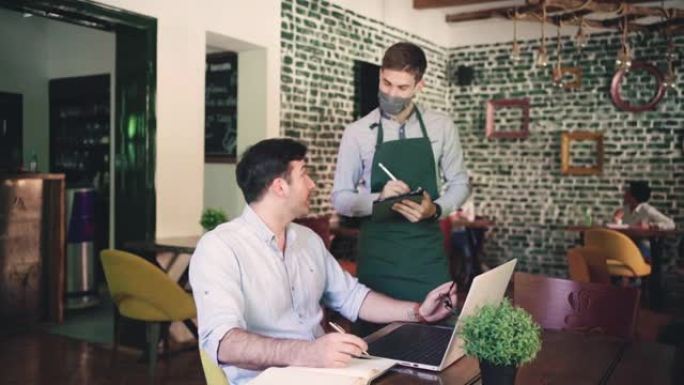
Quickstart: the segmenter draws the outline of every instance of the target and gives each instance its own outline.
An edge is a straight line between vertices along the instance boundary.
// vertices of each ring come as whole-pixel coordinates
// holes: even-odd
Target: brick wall
[[[284,0],[282,4],[281,49],[282,58],[281,79],[281,132],[286,136],[301,140],[309,146],[310,158],[318,188],[313,197],[312,207],[317,212],[328,212],[332,210],[329,197],[332,188],[337,151],[345,125],[354,121],[354,60],[361,60],[379,65],[385,48],[398,41],[412,41],[424,48],[428,59],[428,73],[425,78],[427,90],[418,100],[429,107],[446,110],[448,83],[444,75],[447,62],[447,50],[413,35],[408,34],[325,1],[305,0]]]
[[[538,41],[524,42],[522,60],[514,65],[509,59],[510,43],[453,48],[448,51],[450,68],[466,65],[476,69],[473,85],[462,87],[452,84],[449,89],[449,110],[460,132],[466,155],[466,164],[474,175],[476,200],[480,213],[495,218],[497,225],[486,245],[486,256],[495,262],[518,256],[522,270],[562,276],[566,274],[565,250],[575,242],[578,235],[563,230],[566,225],[583,222],[582,212],[590,207],[595,221],[604,222],[621,203],[621,186],[625,180],[642,179],[650,181],[653,191],[652,204],[684,226],[684,158],[682,152],[684,129],[684,115],[682,89],[668,92],[655,111],[637,114],[618,110],[612,103],[609,94],[610,81],[615,68],[615,56],[620,43],[618,34],[592,34],[588,46],[578,53],[571,39],[561,37],[563,62],[581,67],[584,73],[582,88],[576,91],[567,91],[552,86],[549,68],[542,70],[533,67],[534,54],[539,45]],[[563,176],[560,172],[560,133],[574,130],[586,130],[603,133],[605,153],[603,174],[596,176]],[[485,104],[488,99],[530,97],[530,133],[527,139],[489,140],[484,136]],[[664,41],[652,35],[631,37],[632,46],[636,48],[636,57],[663,65]],[[648,95],[646,81],[640,78],[628,86]],[[547,42],[551,58],[555,59],[556,39]],[[676,255],[675,240],[670,240],[666,253],[671,256]],[[677,81],[682,84],[681,70]],[[684,40],[680,37],[677,42],[680,46]]]
[[[684,157],[682,153],[684,126],[682,89],[668,93],[655,111],[637,114],[618,111],[609,100],[608,89],[614,68],[615,53],[619,46],[619,36],[615,34],[592,35],[588,47],[578,54],[570,40],[562,39],[563,61],[583,67],[584,75],[582,90],[569,92],[552,87],[548,70],[532,68],[532,52],[539,46],[537,41],[523,42],[523,60],[512,66],[508,59],[509,44],[485,45],[447,49],[324,1],[304,0],[283,0],[282,5],[282,50],[281,125],[283,134],[308,143],[318,187],[311,206],[316,213],[331,212],[329,197],[332,186],[336,153],[345,125],[354,120],[353,60],[363,60],[378,64],[384,49],[396,41],[410,40],[426,49],[429,63],[425,91],[418,101],[424,105],[449,112],[459,129],[468,167],[474,174],[476,199],[480,213],[495,218],[497,225],[486,244],[486,256],[492,264],[517,256],[522,270],[562,276],[566,275],[565,250],[576,241],[577,235],[563,230],[566,225],[582,221],[581,211],[591,207],[595,221],[605,221],[620,203],[622,182],[629,179],[649,179],[654,190],[652,203],[684,226]],[[565,130],[586,130],[603,132],[605,152],[604,173],[599,176],[561,176],[560,171],[560,133]],[[530,97],[530,134],[527,139],[487,140],[484,134],[485,101],[494,98],[515,98]],[[664,42],[651,36],[632,36],[637,57],[663,63]],[[460,65],[475,67],[473,85],[462,87],[450,83],[446,74]],[[549,54],[555,58],[555,39],[548,39]],[[674,241],[670,241],[666,252],[674,256]]]

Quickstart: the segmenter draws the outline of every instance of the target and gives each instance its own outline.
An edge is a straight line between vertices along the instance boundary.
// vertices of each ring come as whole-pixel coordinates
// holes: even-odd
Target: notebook
[[[405,219],[401,214],[393,210],[392,207],[394,204],[403,200],[410,200],[416,203],[421,203],[423,198],[423,189],[420,187],[410,192],[380,200],[373,201],[372,212],[372,221],[384,221],[401,219]]]
[[[513,272],[517,260],[514,259],[475,277],[459,317],[454,327],[411,323],[393,323],[379,330],[367,338],[369,345],[368,351],[370,355],[394,360],[400,365],[436,371],[441,371],[463,356],[462,341],[457,334],[461,317],[474,314],[481,306],[488,304],[497,304],[501,302]]]
[[[363,385],[368,384],[374,379],[382,374],[395,364],[394,360],[376,357],[372,357],[368,359],[352,359],[349,365],[343,368],[327,368],[291,367],[271,368],[267,369],[248,384],[252,385],[317,385],[321,384],[330,385]]]

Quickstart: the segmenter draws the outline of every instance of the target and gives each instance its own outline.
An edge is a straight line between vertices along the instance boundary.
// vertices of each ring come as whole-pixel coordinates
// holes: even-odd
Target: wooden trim
[[[529,99],[524,98],[522,99],[508,99],[490,100],[487,102],[486,113],[486,135],[488,139],[500,138],[501,139],[509,139],[526,138],[529,133],[528,129],[529,123]],[[495,122],[495,116],[496,110],[501,108],[520,108],[522,113],[520,128],[520,130],[514,131],[496,131]]]
[[[597,175],[602,174],[604,159],[603,134],[589,131],[579,131],[569,132],[565,131],[561,133],[561,173],[564,175],[578,175],[582,176],[587,175]],[[592,141],[596,142],[596,152],[597,154],[595,166],[583,167],[571,166],[571,156],[570,149],[572,141]]]
[[[477,4],[481,4],[493,2],[508,1],[506,0],[413,0],[413,9],[422,9],[443,8]]]

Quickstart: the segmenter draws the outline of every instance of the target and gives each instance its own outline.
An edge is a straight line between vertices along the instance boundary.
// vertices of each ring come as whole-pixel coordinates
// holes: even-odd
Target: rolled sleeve
[[[199,339],[199,345],[211,358],[218,365],[218,349],[221,341],[226,334],[234,328],[246,329],[246,323],[244,317],[244,299],[241,288],[240,268],[234,252],[215,235],[210,233],[203,237],[191,259],[189,277],[197,310]]]
[[[435,202],[440,205],[442,209],[443,217],[460,207],[467,198],[469,192],[468,185],[468,178],[464,162],[463,152],[458,131],[451,120],[447,120],[444,135],[442,154],[439,163],[443,178],[445,179],[444,192]]]
[[[362,304],[370,290],[369,288],[359,282],[358,279],[353,277],[347,272],[342,269],[339,263],[333,256],[326,252],[326,287],[323,299],[324,304],[328,307],[338,312],[346,318],[355,322]]]
[[[366,216],[371,214],[372,208],[372,201],[377,198],[377,194],[372,194],[368,192],[359,192],[358,186],[363,174],[363,164],[360,146],[352,132],[352,128],[348,126],[343,135],[338,153],[334,181],[331,199],[332,204],[336,211],[342,215],[349,216]]]

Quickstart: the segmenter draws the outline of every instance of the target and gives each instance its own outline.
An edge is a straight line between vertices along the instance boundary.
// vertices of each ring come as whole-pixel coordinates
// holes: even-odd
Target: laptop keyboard
[[[415,324],[405,324],[386,335],[371,343],[368,350],[369,354],[381,357],[433,366],[439,366],[445,353],[453,332],[453,327],[446,327]]]

